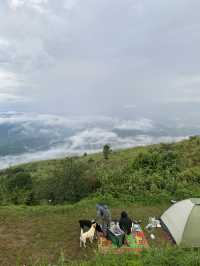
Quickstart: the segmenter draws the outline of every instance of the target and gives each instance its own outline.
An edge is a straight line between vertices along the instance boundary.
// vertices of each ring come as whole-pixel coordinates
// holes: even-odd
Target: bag
[[[107,239],[113,242],[112,243],[112,244],[117,247],[119,248],[123,246],[125,237],[125,234],[116,235],[114,234],[108,229],[107,232]]]

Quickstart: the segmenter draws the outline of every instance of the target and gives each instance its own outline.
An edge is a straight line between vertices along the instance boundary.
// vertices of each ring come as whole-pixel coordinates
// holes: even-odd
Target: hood
[[[128,215],[124,210],[121,214],[122,219],[123,218],[127,218],[128,216]]]

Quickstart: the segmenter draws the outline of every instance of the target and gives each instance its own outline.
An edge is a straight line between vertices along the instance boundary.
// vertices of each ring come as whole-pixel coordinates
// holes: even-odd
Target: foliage
[[[15,169],[13,173],[10,173],[10,171],[8,171],[8,175],[2,178],[1,181],[1,185],[0,196],[1,202],[12,202],[15,204],[22,204],[27,203],[27,205],[31,197],[32,183],[32,179],[30,173],[25,171],[22,169]]]
[[[9,169],[5,172],[0,181],[4,190],[0,191],[1,195],[0,199],[4,202],[11,202],[15,204],[25,203],[29,205],[33,204],[46,203],[57,204],[67,202],[76,202],[83,198],[87,196],[91,193],[97,190],[98,182],[93,174],[87,173],[87,164],[79,161],[73,158],[67,158],[58,163],[48,172],[48,176],[45,176],[45,178],[38,178],[34,176],[32,172],[28,170]]]
[[[51,176],[47,179],[40,181],[39,179],[37,185],[34,190],[34,193],[37,199],[41,200],[40,201],[45,199],[50,201],[51,203],[56,204],[66,202],[76,202],[84,197],[88,196],[91,192],[96,190],[97,183],[95,178],[86,175],[87,165],[83,164],[84,163],[78,161],[71,158],[66,158],[68,159],[63,160],[59,168],[54,169]]]
[[[106,144],[105,146],[104,144],[103,151],[103,155],[105,160],[108,160],[109,156],[110,152],[111,154],[111,149],[110,145]]]
[[[132,202],[137,201],[142,201],[149,204],[166,201],[173,198],[176,200],[192,197],[200,197],[200,137],[195,136],[188,140],[172,144],[162,144],[117,151],[111,153],[110,145],[105,145],[103,148],[104,157],[98,154],[40,162],[13,167],[3,171],[0,174],[0,202],[3,204],[12,202],[17,203],[35,204],[50,203],[54,204],[68,202],[76,202],[85,197],[93,195],[96,193],[103,195],[110,194],[112,197]]]

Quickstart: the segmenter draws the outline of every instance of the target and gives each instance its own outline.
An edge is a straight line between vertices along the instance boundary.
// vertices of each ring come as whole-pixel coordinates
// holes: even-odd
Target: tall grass
[[[57,263],[58,264],[50,264],[44,260],[35,264],[30,262],[29,266],[118,266],[116,265],[123,266],[200,266],[200,250],[187,250],[176,248],[168,248],[164,249],[158,248],[148,250],[140,255],[131,254],[115,255],[111,254],[107,255],[102,255],[98,254],[94,257],[92,257],[90,261],[84,260],[80,261],[68,262],[65,259],[64,255],[62,253],[61,255]],[[18,261],[17,266],[21,266]]]

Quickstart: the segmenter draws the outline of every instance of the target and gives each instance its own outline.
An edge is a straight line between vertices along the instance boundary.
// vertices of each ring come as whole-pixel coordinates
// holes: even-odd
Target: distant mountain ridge
[[[26,113],[9,112],[5,113],[0,113],[0,168],[4,168],[10,165],[37,160],[48,159],[60,157],[70,154],[81,154],[85,152],[89,153],[99,151],[105,143],[109,143],[114,149],[131,147],[145,145],[162,142],[178,141],[192,135],[196,135],[200,134],[200,128],[192,124],[184,123],[184,121],[169,120],[162,123],[147,118],[129,119],[121,119],[110,117],[99,116],[81,117],[66,117],[44,114]]]

